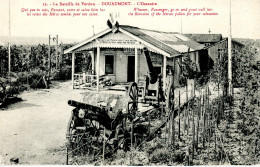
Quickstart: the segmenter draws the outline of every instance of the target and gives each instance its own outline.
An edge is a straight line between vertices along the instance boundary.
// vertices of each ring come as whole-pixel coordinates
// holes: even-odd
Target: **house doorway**
[[[128,56],[128,63],[127,78],[127,82],[133,82],[135,79],[135,57],[133,56]]]

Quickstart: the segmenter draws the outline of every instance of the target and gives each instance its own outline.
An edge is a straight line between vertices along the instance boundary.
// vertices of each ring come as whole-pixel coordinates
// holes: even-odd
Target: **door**
[[[127,82],[133,82],[135,79],[135,57],[133,56],[128,56],[128,63],[127,78]]]

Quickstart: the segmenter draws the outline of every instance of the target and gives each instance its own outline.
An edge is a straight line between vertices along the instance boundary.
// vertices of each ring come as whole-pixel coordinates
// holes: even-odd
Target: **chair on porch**
[[[149,82],[146,78],[146,76],[142,77],[139,77],[138,80],[138,86],[139,90],[138,91],[138,95],[141,96],[141,100],[145,102],[148,101],[157,101],[159,97],[159,82],[157,82],[154,84],[149,84],[145,83],[148,81]]]
[[[99,85],[102,85],[109,86],[113,84],[111,80],[108,75],[104,74],[104,75],[99,76]],[[96,86],[97,84],[97,80],[95,79],[93,80],[92,80],[91,84],[92,86]]]

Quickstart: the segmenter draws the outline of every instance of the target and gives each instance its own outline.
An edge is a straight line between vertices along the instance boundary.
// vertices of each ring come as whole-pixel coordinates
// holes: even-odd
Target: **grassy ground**
[[[196,134],[199,128],[198,139],[195,134],[195,146],[193,153],[193,138],[192,117],[192,113],[190,116],[190,125],[187,116],[186,119],[186,126],[184,123],[184,115],[181,113],[181,132],[180,139],[178,139],[178,117],[176,118],[175,125],[175,139],[174,144],[169,144],[167,141],[168,129],[165,127],[162,131],[162,135],[160,135],[149,142],[145,142],[142,146],[126,153],[121,150],[116,153],[113,159],[107,159],[104,164],[111,165],[188,165],[255,165],[260,163],[260,153],[256,150],[260,150],[253,145],[249,144],[251,139],[243,133],[240,127],[242,120],[241,116],[241,111],[239,107],[240,103],[238,99],[240,95],[238,90],[235,95],[234,105],[232,107],[225,103],[225,108],[222,119],[218,125],[214,119],[214,118],[206,120],[206,128],[204,132],[203,120],[201,117],[199,123],[199,127],[197,130],[197,123],[195,126],[195,132]],[[199,118],[195,115],[194,122],[196,123]],[[183,128],[187,128],[185,132]],[[209,117],[213,115],[209,115]]]

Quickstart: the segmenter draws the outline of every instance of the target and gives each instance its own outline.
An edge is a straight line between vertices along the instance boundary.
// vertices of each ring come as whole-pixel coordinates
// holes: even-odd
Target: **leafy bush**
[[[71,79],[71,66],[66,66],[64,67],[63,67],[59,70],[53,70],[51,74],[51,79],[56,80],[67,80]]]
[[[203,73],[197,76],[195,82],[196,80],[196,87],[200,87],[206,84],[207,82],[208,84],[209,79],[209,75],[207,73]]]
[[[194,79],[198,74],[198,72],[196,64],[191,60],[190,55],[189,53],[188,53],[184,55],[183,58],[182,64],[180,65],[181,67],[181,75],[184,75],[182,76],[188,79]]]
[[[218,85],[218,87],[223,89],[225,91],[224,94],[227,95],[228,87],[228,55],[226,52],[222,54],[219,54],[219,56],[214,63],[213,69],[209,72],[210,77],[210,81]]]
[[[184,163],[185,161],[185,153],[180,150],[176,150],[174,153],[173,157],[172,155],[172,160],[173,162]]]
[[[3,76],[1,77],[5,76],[8,70],[8,51],[6,47],[4,47],[0,46],[0,61],[1,59],[0,64],[0,76]]]
[[[260,126],[260,108],[259,104],[260,100],[260,94],[258,90],[260,85],[260,74],[259,70],[254,69],[256,61],[255,60],[257,53],[256,51],[249,47],[244,48],[240,54],[241,59],[238,65],[239,71],[239,76],[236,80],[239,86],[243,86],[241,90],[240,97],[240,104],[239,108],[241,109],[241,114],[242,122],[239,126],[243,134],[247,136],[247,140],[246,149],[249,155],[255,155],[248,160],[250,161],[258,161],[254,158],[258,158],[259,162],[259,155],[260,154],[256,155],[257,151],[259,154],[259,144],[260,130],[259,132]],[[256,148],[252,150],[252,146]]]
[[[38,68],[33,70],[32,70],[29,72],[20,72],[16,74],[12,73],[17,76],[17,81],[21,84],[25,84],[29,86],[29,87],[34,89],[39,88],[46,88],[46,86],[43,80],[44,75],[45,77],[45,79],[47,83],[47,79],[48,73],[47,72],[42,70]]]
[[[164,148],[158,148],[160,149],[155,149],[153,153],[150,156],[150,162],[155,163],[165,164],[169,163],[170,157],[171,159],[171,154],[169,150]]]

